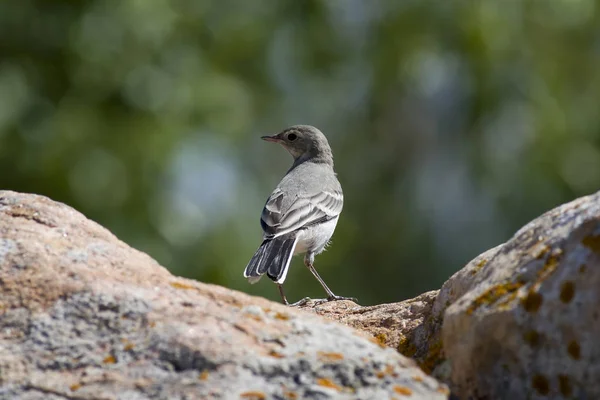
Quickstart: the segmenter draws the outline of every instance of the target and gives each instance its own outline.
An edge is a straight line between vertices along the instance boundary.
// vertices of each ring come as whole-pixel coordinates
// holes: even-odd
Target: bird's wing
[[[286,192],[276,189],[268,199],[261,216],[261,225],[265,233],[265,239],[271,239],[294,231],[310,225],[334,218],[339,215],[343,207],[343,194],[340,190],[330,191],[322,191],[309,195],[295,195],[295,199],[286,199]],[[285,207],[285,203],[290,204],[289,207]]]

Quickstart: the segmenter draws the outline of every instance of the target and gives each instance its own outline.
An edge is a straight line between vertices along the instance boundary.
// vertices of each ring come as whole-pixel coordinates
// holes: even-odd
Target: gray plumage
[[[306,125],[297,125],[288,128],[276,135],[261,137],[265,140],[280,143],[294,158],[293,164],[266,202],[262,212],[260,221],[263,232],[263,242],[246,267],[244,274],[251,283],[255,283],[265,274],[277,283],[283,300],[287,304],[282,285],[286,278],[292,255],[305,253],[305,264],[326,290],[329,300],[343,299],[332,293],[313,267],[314,257],[325,249],[333,233],[343,206],[343,192],[333,168],[333,156],[326,137],[317,128]]]

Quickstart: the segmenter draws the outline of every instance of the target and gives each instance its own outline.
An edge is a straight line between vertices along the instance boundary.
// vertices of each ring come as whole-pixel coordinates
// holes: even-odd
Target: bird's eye
[[[287,137],[288,140],[291,141],[295,141],[297,139],[297,135],[293,133],[290,133]]]

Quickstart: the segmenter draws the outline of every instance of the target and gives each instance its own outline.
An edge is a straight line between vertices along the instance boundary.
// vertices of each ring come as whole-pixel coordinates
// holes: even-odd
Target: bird
[[[287,275],[292,257],[298,254],[304,254],[304,264],[321,285],[327,294],[327,299],[318,302],[349,300],[356,302],[355,298],[335,295],[320,276],[314,267],[315,256],[324,251],[333,234],[343,207],[343,192],[334,169],[333,155],[327,139],[319,129],[309,125],[293,125],[274,135],[261,137],[263,140],[280,144],[290,153],[295,161],[267,200],[261,214],[260,221],[263,232],[263,241],[245,268],[244,275],[252,284],[258,282],[264,274],[276,283],[283,303],[290,306],[283,289],[283,284]],[[305,298],[291,305],[301,306],[311,299]]]

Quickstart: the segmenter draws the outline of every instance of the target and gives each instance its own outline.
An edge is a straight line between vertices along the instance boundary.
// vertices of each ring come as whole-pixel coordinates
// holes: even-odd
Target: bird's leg
[[[308,301],[312,300],[308,297],[306,297],[297,302],[290,304],[287,299],[284,293],[282,284],[276,283],[277,286],[283,303],[292,307],[297,307],[305,305]]]
[[[282,299],[282,301],[285,305],[289,305],[289,303],[284,293],[283,289],[283,285],[279,283],[276,283],[277,286],[281,297]]]
[[[314,259],[314,254],[307,253],[304,260],[305,265],[322,286],[326,292],[328,296],[327,301],[349,300],[357,303],[357,298],[349,297],[338,296],[334,294],[317,272],[313,265]]]

